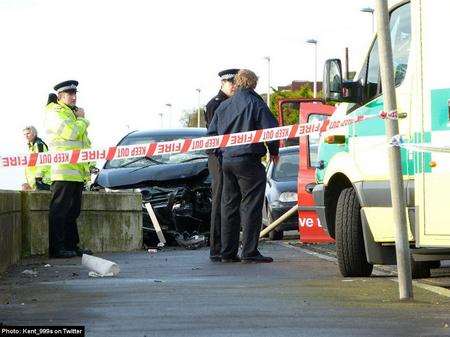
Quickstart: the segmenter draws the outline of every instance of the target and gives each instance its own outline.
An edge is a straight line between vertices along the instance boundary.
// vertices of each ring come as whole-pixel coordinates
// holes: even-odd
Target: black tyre
[[[441,267],[441,261],[439,260],[435,261],[430,261],[428,262],[431,269],[437,269]]]
[[[371,275],[373,269],[373,265],[367,262],[362,229],[360,211],[360,205],[354,188],[346,188],[341,193],[338,199],[335,224],[336,244],[336,248],[339,268],[343,277],[366,277]]]
[[[415,261],[412,257],[411,260],[411,271],[412,279],[427,278],[431,276],[430,266],[431,267],[430,261]]]
[[[272,240],[282,240],[283,238],[283,231],[280,231],[274,230],[269,233],[269,239]]]
[[[278,231],[275,229],[268,233],[270,241],[271,240],[282,240],[283,236],[283,231]],[[266,214],[267,218],[268,224],[269,225],[274,221],[272,216],[269,210],[268,209]]]

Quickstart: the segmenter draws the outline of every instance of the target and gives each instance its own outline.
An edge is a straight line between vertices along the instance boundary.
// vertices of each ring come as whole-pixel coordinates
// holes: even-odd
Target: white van
[[[385,121],[380,118],[373,118],[322,135],[319,148],[319,162],[316,172],[317,184],[313,192],[320,219],[336,242],[340,270],[343,276],[370,276],[374,264],[395,264],[395,229],[391,204]],[[398,113],[406,113],[406,117],[399,120],[400,134],[408,141],[414,143],[450,143],[450,23],[450,1],[424,0],[390,2],[390,22]],[[413,254],[413,277],[429,277],[431,267],[444,259],[450,259],[450,219],[447,213],[450,209],[450,153],[408,151],[402,147],[401,154],[408,218],[409,238]],[[336,59],[326,61],[324,76],[324,95],[326,99],[341,102],[331,119],[338,120],[350,116],[377,115],[384,109],[379,67],[378,44],[375,36],[359,71],[352,81],[343,81],[340,61]]]

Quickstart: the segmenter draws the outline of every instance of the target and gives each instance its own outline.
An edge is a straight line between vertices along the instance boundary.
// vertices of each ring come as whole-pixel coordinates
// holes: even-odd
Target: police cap
[[[233,81],[234,79],[234,78],[239,71],[241,69],[226,69],[228,70],[224,70],[218,73],[218,75],[221,79],[222,80],[229,81]]]
[[[73,80],[69,80],[60,83],[54,86],[54,90],[58,93],[66,91],[77,91],[77,87],[79,83],[78,81]]]

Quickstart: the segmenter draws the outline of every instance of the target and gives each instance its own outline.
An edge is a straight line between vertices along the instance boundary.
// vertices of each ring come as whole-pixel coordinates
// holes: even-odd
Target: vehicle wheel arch
[[[338,172],[333,175],[329,180],[327,186],[325,190],[325,211],[327,227],[328,232],[332,238],[335,238],[335,220],[337,204],[340,193],[346,188],[352,187],[355,188],[351,181],[344,173]]]

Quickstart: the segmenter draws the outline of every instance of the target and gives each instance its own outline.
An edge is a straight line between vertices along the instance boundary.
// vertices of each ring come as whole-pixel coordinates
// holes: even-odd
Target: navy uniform
[[[243,262],[272,262],[272,258],[262,256],[258,250],[259,235],[261,230],[262,214],[266,182],[265,169],[261,162],[261,158],[266,154],[266,146],[262,143],[251,144],[222,148],[223,190],[221,208],[221,222],[222,226],[221,235],[221,252],[222,262],[233,262],[238,261],[239,236],[241,224],[243,228],[243,234],[241,258]],[[263,100],[254,90],[241,88],[229,99],[222,103],[218,108],[208,129],[208,134],[213,135],[218,134],[220,135],[276,127],[278,123]],[[268,150],[273,157],[278,155],[279,141],[267,142]]]
[[[211,184],[212,194],[211,221],[210,232],[210,259],[215,262],[219,262],[221,259],[220,255],[221,247],[221,214],[220,210],[221,206],[221,198],[223,183],[220,153],[218,150],[208,150],[208,165],[209,171],[212,177],[212,186]],[[218,94],[207,103],[205,111],[205,119],[207,127],[209,126],[213,118],[215,111],[224,100],[228,99],[228,97],[221,89]],[[239,69],[228,69],[217,73],[222,81],[233,81]]]

